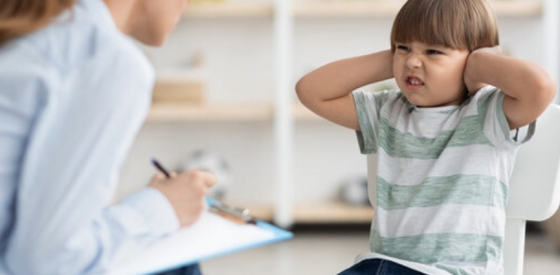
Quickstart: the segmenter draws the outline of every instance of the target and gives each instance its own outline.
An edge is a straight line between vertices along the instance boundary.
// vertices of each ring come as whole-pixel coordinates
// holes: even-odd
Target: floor
[[[294,239],[287,241],[237,253],[206,261],[201,265],[205,275],[323,275],[336,274],[351,265],[355,256],[359,253],[368,250],[368,235],[367,230],[339,230],[326,232],[315,230],[304,230],[300,232],[296,230]],[[560,252],[546,236],[537,232],[530,232],[527,236],[524,275],[541,275],[558,274],[560,267]]]

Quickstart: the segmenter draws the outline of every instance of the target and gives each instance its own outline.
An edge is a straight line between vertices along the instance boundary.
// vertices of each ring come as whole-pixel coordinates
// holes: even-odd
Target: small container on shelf
[[[204,93],[205,87],[203,78],[199,75],[195,73],[186,72],[170,72],[158,74],[154,88],[153,95],[153,104],[177,104],[200,105],[204,103]]]
[[[203,72],[204,64],[203,54],[197,53],[193,55],[186,68],[171,70],[159,71],[157,74],[156,81],[153,92],[153,104],[159,104],[201,105],[204,103],[205,79]]]

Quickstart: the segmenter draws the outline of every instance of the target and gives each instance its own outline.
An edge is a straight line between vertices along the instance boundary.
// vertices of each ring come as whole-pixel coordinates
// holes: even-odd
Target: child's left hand
[[[499,55],[503,54],[501,48],[499,45],[492,47],[486,47],[477,49],[469,54],[465,68],[464,77],[464,82],[467,88],[469,95],[470,96],[474,95],[478,90],[487,85],[486,83],[479,82],[474,79],[472,70],[470,68],[474,66],[469,66],[472,60],[470,57],[474,54],[481,52]]]

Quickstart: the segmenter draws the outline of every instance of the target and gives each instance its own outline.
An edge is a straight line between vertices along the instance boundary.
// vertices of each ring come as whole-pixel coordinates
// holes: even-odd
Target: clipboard
[[[184,228],[159,240],[145,248],[135,249],[132,255],[128,255],[110,267],[107,274],[112,275],[120,275],[124,274],[135,275],[151,274],[170,270],[209,259],[293,238],[293,233],[252,217],[238,209],[227,206],[211,199],[207,199],[209,207],[202,214],[198,221],[194,224]]]

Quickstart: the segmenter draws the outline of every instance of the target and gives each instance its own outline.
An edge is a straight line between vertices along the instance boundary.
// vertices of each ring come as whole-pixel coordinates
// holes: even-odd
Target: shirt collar
[[[81,7],[88,11],[88,14],[93,18],[100,24],[105,25],[112,28],[118,29],[116,25],[113,17],[109,9],[103,0],[78,0],[76,4]]]

